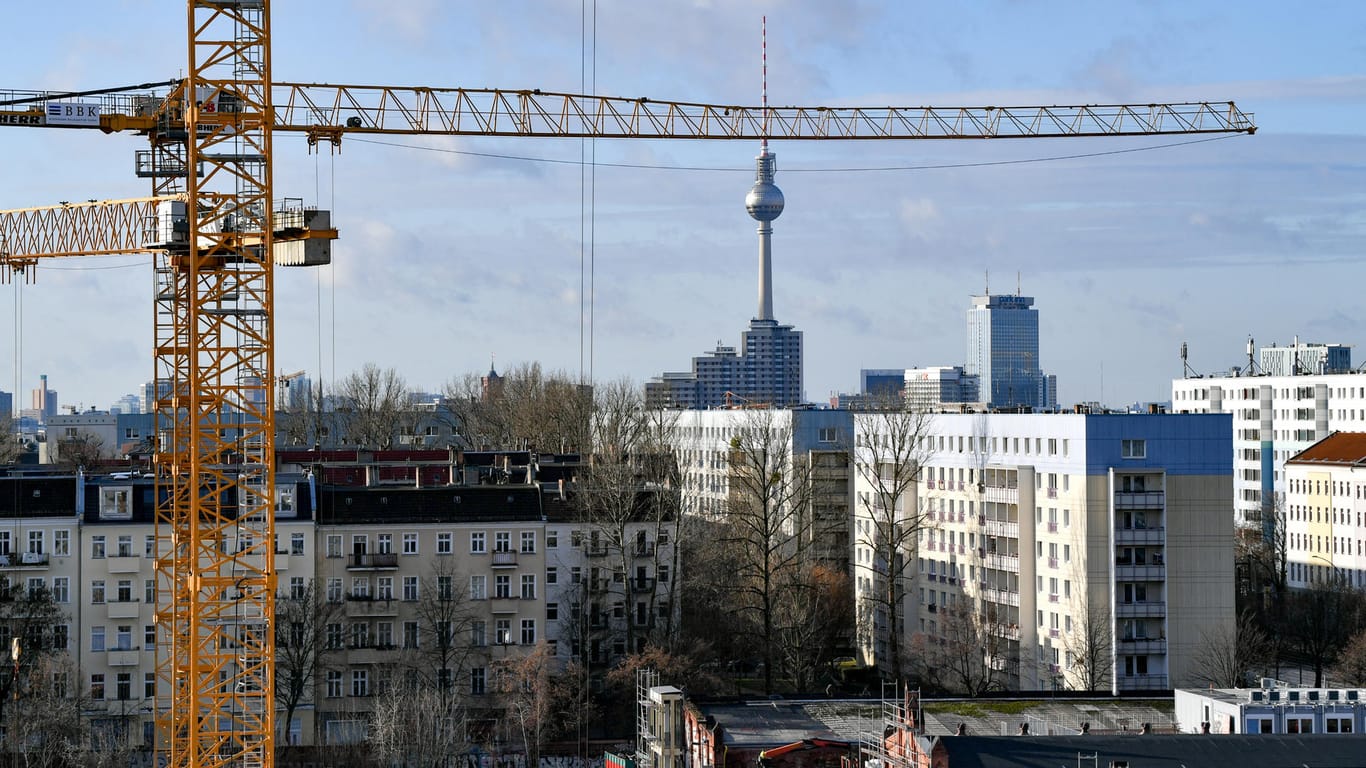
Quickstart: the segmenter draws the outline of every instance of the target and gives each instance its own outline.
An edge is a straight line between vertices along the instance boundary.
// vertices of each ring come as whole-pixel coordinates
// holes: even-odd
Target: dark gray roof
[[[1116,761],[1127,761],[1130,768],[1308,768],[1359,768],[1366,764],[1366,735],[1236,735],[1155,734],[1123,736],[1099,735],[1058,737],[948,736],[939,738],[937,747],[947,756],[946,768],[1054,768],[1079,765],[1078,755],[1085,757],[1079,764],[1091,766],[1090,755],[1097,754],[1095,765],[1104,768]]]

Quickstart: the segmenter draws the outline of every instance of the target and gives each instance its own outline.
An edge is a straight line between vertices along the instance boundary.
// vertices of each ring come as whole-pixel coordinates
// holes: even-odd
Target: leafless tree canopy
[[[1006,632],[1007,625],[997,611],[990,608],[979,610],[969,604],[942,607],[938,610],[939,637],[918,635],[912,645],[920,679],[953,692],[973,696],[1006,688],[1008,670],[1018,663]]]
[[[933,417],[923,409],[902,407],[898,397],[857,418],[867,421],[862,438],[853,447],[855,469],[862,486],[870,490],[859,496],[859,513],[865,522],[857,534],[857,544],[872,551],[876,587],[864,595],[860,625],[871,634],[877,626],[885,627],[883,638],[864,637],[864,641],[870,644],[878,640],[886,643],[890,665],[886,670],[896,680],[902,679],[902,613],[914,543],[924,530],[933,526],[928,510],[917,505],[917,487],[923,467],[931,452],[929,439],[933,429]]]
[[[326,625],[340,621],[344,613],[341,603],[327,602],[315,580],[309,580],[301,593],[283,593],[277,597],[275,631],[276,640],[275,669],[276,702],[285,710],[279,726],[283,734],[288,734],[294,714],[300,705],[311,702],[319,675],[332,668],[330,654],[326,653]]]
[[[551,452],[585,451],[589,445],[589,426],[594,400],[591,389],[564,372],[544,373],[537,363],[519,365],[507,371],[496,385],[486,390],[479,375],[467,374],[448,382],[444,389],[444,402],[469,446],[475,449],[506,448],[523,448]]]
[[[790,425],[780,424],[775,410],[749,411],[730,442],[730,494],[721,542],[734,558],[732,609],[752,622],[759,652],[764,662],[765,692],[772,692],[774,668],[778,658],[778,614],[784,589],[797,580],[795,574],[808,564],[806,546],[810,540],[803,528],[810,520],[805,508],[810,502],[812,468],[792,457],[792,435]]]
[[[16,424],[11,414],[7,413],[0,413],[0,465],[15,464],[22,452],[22,448],[16,430]]]
[[[1243,613],[1232,627],[1224,627],[1202,634],[1201,646],[1193,660],[1193,673],[1195,678],[1217,688],[1235,688],[1247,686],[1252,675],[1265,664],[1268,656],[1268,639],[1251,614]]]
[[[412,394],[403,377],[394,368],[382,369],[369,362],[362,369],[349,375],[338,384],[337,407],[340,423],[345,430],[345,443],[373,449],[392,448],[399,434],[412,434],[414,419],[412,404]]]
[[[95,467],[101,459],[107,455],[103,439],[94,433],[79,431],[75,436],[59,438],[57,442],[58,448],[58,464],[69,469],[89,469]]]
[[[1089,599],[1083,594],[1073,606],[1073,630],[1064,637],[1064,648],[1072,654],[1073,664],[1068,682],[1073,688],[1086,691],[1109,691],[1112,686],[1114,669],[1111,655],[1113,640],[1113,628],[1107,607]]]

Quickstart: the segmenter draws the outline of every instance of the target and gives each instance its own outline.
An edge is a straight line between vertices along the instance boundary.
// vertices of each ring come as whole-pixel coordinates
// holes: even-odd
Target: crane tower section
[[[188,74],[157,113],[145,168],[157,197],[185,195],[185,238],[170,237],[156,259],[155,371],[159,433],[156,458],[157,516],[158,627],[168,651],[158,657],[159,732],[169,768],[262,768],[273,756],[274,487],[272,434],[273,393],[272,124],[269,0],[188,0]]]

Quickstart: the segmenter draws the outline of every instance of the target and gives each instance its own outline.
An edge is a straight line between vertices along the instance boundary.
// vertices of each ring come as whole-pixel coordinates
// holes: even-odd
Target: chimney
[[[414,467],[415,473],[415,488],[422,488],[422,465],[418,465]]]
[[[365,474],[365,487],[373,487],[376,483],[376,467],[372,464],[367,464],[364,466]]]
[[[566,502],[566,494],[565,481],[563,477],[558,480],[558,495],[561,502]]]

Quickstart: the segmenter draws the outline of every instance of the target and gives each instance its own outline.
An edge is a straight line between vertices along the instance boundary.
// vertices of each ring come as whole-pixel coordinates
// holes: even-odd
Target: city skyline
[[[1189,342],[1191,367],[1206,373],[1238,364],[1245,339],[1356,344],[1364,336],[1354,293],[1362,241],[1363,137],[1362,10],[1344,3],[1302,12],[1265,3],[1229,8],[1156,4],[1133,8],[1017,7],[1007,3],[952,9],[872,2],[839,9],[804,1],[785,3],[602,5],[597,20],[597,92],[746,105],[759,102],[759,17],[769,15],[769,92],[773,104],[1010,104],[1233,100],[1257,117],[1258,135],[1191,144],[1188,137],[1020,142],[774,142],[788,208],[774,236],[773,293],[779,316],[804,332],[806,398],[857,389],[858,369],[962,364],[962,306],[986,285],[1020,287],[1042,307],[1039,342],[1060,385],[1059,402],[1161,400],[1180,371],[1179,344]],[[277,370],[305,369],[325,383],[373,362],[400,370],[416,388],[435,390],[449,377],[483,370],[491,352],[505,369],[527,361],[576,373],[591,346],[594,378],[645,380],[729,336],[749,318],[753,302],[753,222],[740,209],[755,150],[751,142],[596,142],[595,220],[580,221],[580,142],[470,139],[349,140],[340,156],[309,155],[301,139],[277,138],[277,192],[331,208],[341,233],[330,269],[279,272]],[[354,2],[321,19],[308,2],[275,8],[275,77],[280,80],[582,90],[579,5],[519,3],[485,7]],[[0,291],[0,310],[16,318],[15,332],[0,340],[0,388],[26,394],[39,371],[49,373],[64,403],[103,406],[150,378],[150,267],[136,256],[44,264],[34,285]],[[164,79],[182,71],[183,46],[144,43],[184,39],[181,11],[130,0],[113,10],[60,21],[45,6],[15,9],[18,27],[62,29],[59,48],[21,38],[11,50],[8,88],[91,88]],[[1,134],[10,183],[0,190],[0,209],[145,195],[148,189],[129,172],[140,138],[6,127]],[[580,232],[592,233],[595,283],[593,340],[580,345]]]

